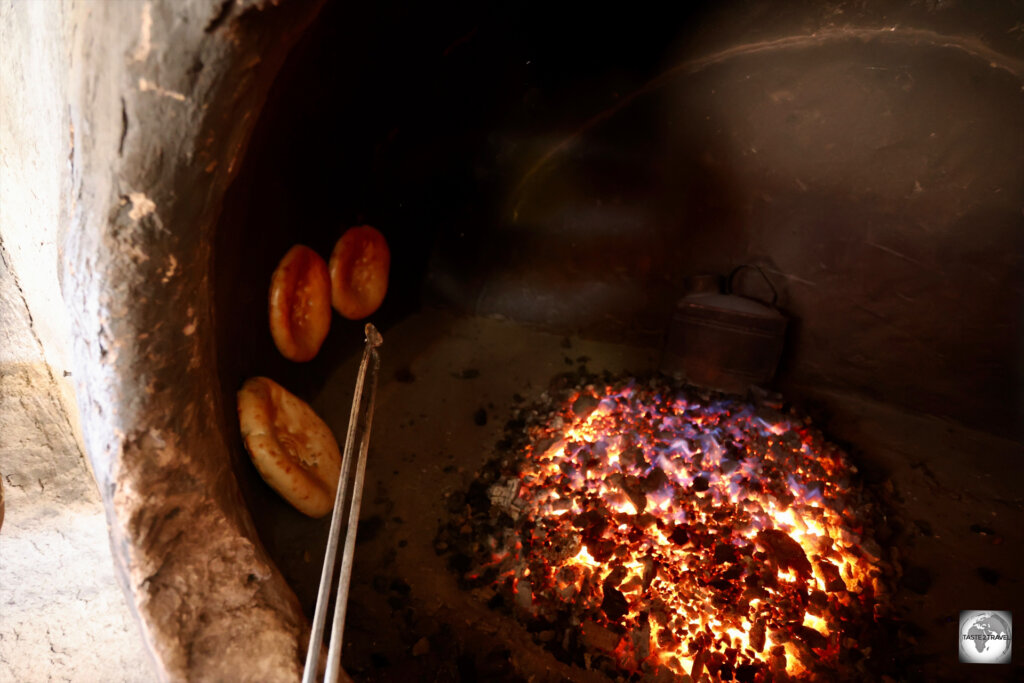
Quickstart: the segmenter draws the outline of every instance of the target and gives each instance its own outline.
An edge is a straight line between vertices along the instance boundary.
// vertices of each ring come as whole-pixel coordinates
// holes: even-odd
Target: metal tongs
[[[341,647],[353,561],[353,557],[364,481],[366,460],[380,363],[378,348],[382,343],[382,336],[372,324],[366,324],[365,329],[366,343],[358,373],[331,522],[302,682],[316,683],[328,603],[334,573],[343,509],[350,494],[347,524],[324,679],[324,683],[334,683],[339,680]],[[353,479],[352,469],[353,455],[358,443],[358,458]]]

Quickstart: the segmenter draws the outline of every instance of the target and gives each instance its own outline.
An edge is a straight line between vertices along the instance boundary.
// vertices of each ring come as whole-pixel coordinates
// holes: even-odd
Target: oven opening
[[[329,519],[303,516],[263,482],[244,448],[234,397],[249,377],[269,377],[310,405],[342,441],[367,319],[383,334],[382,361],[344,645],[344,666],[355,680],[741,680],[926,678],[964,672],[949,650],[959,610],[1012,605],[1020,503],[1019,471],[1024,158],[1021,34],[1007,11],[945,7],[771,7],[761,3],[704,3],[610,12],[527,4],[509,8],[327,3],[283,63],[245,148],[212,234],[211,286],[217,402],[231,466],[260,541],[309,618],[313,611]],[[327,338],[311,361],[283,358],[268,327],[268,292],[279,261],[298,243],[327,259],[346,229],[372,225],[391,252],[386,297],[365,321],[332,315]]]

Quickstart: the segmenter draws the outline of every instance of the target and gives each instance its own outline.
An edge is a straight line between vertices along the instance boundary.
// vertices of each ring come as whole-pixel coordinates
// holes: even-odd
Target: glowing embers
[[[506,596],[520,619],[551,625],[556,650],[581,663],[652,680],[707,674],[713,680],[768,680],[790,676],[821,676],[842,666],[855,638],[874,617],[876,594],[883,592],[879,548],[870,538],[864,503],[848,478],[854,470],[842,453],[801,420],[722,397],[698,397],[656,382],[585,387],[526,426],[527,440],[499,471],[486,478],[488,515],[469,513],[461,533],[475,536],[473,556],[463,577],[477,585],[490,585]]]

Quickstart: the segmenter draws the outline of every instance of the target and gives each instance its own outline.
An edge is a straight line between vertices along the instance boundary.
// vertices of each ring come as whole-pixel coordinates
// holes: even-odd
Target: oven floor
[[[534,642],[522,626],[483,605],[485,600],[461,589],[432,544],[440,522],[448,516],[448,496],[465,491],[478,469],[490,458],[518,394],[529,403],[536,399],[554,376],[584,363],[592,371],[643,373],[657,367],[657,351],[550,334],[502,320],[466,317],[427,309],[383,332],[382,362],[345,637],[344,665],[357,681],[425,680],[430,681],[506,680],[607,681],[605,675],[566,666]],[[801,390],[801,397],[828,421],[819,425],[828,436],[849,445],[869,484],[894,504],[888,544],[898,546],[905,572],[893,604],[908,623],[900,630],[904,659],[895,679],[1005,680],[1009,667],[971,667],[957,663],[958,612],[962,609],[1009,609],[1021,613],[1020,557],[1022,496],[1021,445],[964,429],[951,422],[906,413],[847,395]],[[267,508],[256,513],[265,544],[295,589],[308,613],[312,613],[328,521],[304,519],[267,491]],[[359,355],[355,355],[336,369],[312,404],[339,437],[345,434]],[[361,327],[352,323],[349,334],[361,335]],[[985,468],[975,465],[982,456],[988,461]]]
[[[535,400],[557,373],[576,369],[581,361],[596,369],[641,372],[654,368],[658,356],[648,350],[562,337],[504,321],[428,311],[412,317],[383,334],[381,382],[378,391],[346,639],[346,666],[360,680],[514,680],[534,675],[539,680],[607,680],[603,675],[569,668],[534,643],[524,628],[485,606],[483,600],[459,588],[433,544],[441,520],[448,517],[448,495],[465,492],[478,469],[490,458],[519,393],[528,402]],[[312,404],[338,434],[345,433],[358,359],[354,358],[339,370]]]

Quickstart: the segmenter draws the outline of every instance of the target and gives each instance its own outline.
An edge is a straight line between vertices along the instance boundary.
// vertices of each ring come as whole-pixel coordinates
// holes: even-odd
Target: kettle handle
[[[772,292],[772,298],[770,303],[770,307],[775,308],[778,300],[778,293],[775,287],[769,278],[759,266],[750,264],[743,264],[735,268],[730,274],[727,281],[726,294],[734,294],[734,281],[737,274],[744,269],[750,268],[756,270],[762,277],[768,285]]]

